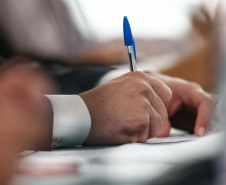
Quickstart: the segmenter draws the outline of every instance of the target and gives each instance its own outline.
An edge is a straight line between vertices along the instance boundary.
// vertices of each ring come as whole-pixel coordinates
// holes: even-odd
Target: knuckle
[[[170,100],[171,100],[171,99],[173,95],[172,91],[168,86],[165,91],[164,98],[164,99],[166,102]]]
[[[148,110],[151,106],[151,103],[145,98],[144,97],[141,101],[140,99],[140,108],[141,106],[144,110]]]
[[[148,136],[144,135],[143,135],[138,138],[138,142],[143,143],[145,143],[148,138]]]
[[[168,116],[167,112],[164,112],[161,116],[161,120],[163,125],[165,126],[165,124],[168,118]]]
[[[141,115],[143,116],[139,116],[141,117],[137,119],[137,123],[136,128],[138,131],[142,131],[146,129],[148,127],[149,123],[150,120],[148,115]]]
[[[211,107],[214,107],[215,105],[215,103],[213,99],[210,95],[206,94],[205,96],[205,100],[207,104]]]
[[[137,79],[135,81],[134,79],[132,83],[133,83],[135,88],[133,89],[139,94],[146,95],[151,93],[152,89],[153,88],[144,81]]]
[[[150,129],[149,137],[155,137],[162,133],[162,132],[164,129],[165,128],[163,119],[162,118],[159,114],[155,114],[153,120],[151,124],[152,125]]]
[[[162,116],[159,116],[161,115],[156,113],[154,116],[155,116],[155,120],[154,118],[155,121],[156,122],[151,124],[155,124],[155,128],[164,127],[164,124],[165,122]],[[159,127],[156,126],[157,124],[158,126]]]
[[[140,84],[140,89],[141,93],[148,94],[151,92],[151,85],[150,87],[147,83],[143,82],[141,83]]]
[[[129,138],[129,143],[138,142],[139,142],[139,136],[135,135],[135,136]]]
[[[132,73],[135,77],[140,78],[146,78],[147,74],[143,73],[145,72],[140,71],[136,71]]]
[[[165,123],[168,119],[168,113],[165,107],[165,105],[162,110],[162,114],[161,117],[162,115],[162,119]]]
[[[168,118],[168,113],[166,107],[164,103],[161,99],[157,98],[156,99],[155,103],[156,105],[155,109],[158,110],[159,114],[159,117],[160,115],[163,119],[164,120]]]
[[[145,82],[144,81],[141,85],[142,87],[143,92],[144,91],[148,91],[148,93],[151,89],[151,86]]]
[[[132,86],[136,86],[140,87],[141,83],[141,80],[137,78],[127,78],[127,81],[132,84],[134,85]]]
[[[195,89],[201,89],[201,87],[198,83],[194,82],[189,82],[189,86]]]
[[[161,115],[157,114],[157,120],[160,125],[164,125],[164,116],[159,116]]]
[[[198,91],[200,99],[201,99],[201,101],[206,103],[210,106],[213,106],[215,103],[213,98],[207,93],[203,91]]]

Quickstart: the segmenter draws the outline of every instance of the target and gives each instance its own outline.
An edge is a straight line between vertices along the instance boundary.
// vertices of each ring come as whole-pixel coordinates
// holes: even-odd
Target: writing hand
[[[157,136],[163,132],[168,115],[164,104],[171,99],[171,91],[164,83],[157,79],[149,76],[142,72],[130,72],[94,89],[80,95],[85,102],[90,112],[92,123],[90,134],[84,143],[86,145],[100,145],[119,144],[135,142],[145,142],[148,138]]]

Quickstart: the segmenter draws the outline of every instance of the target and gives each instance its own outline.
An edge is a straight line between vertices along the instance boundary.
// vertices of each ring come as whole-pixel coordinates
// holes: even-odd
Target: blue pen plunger
[[[134,40],[132,34],[129,22],[126,16],[124,16],[123,25],[124,38],[124,42],[125,46],[132,46],[134,44]]]
[[[137,60],[136,56],[135,43],[133,38],[132,33],[129,22],[126,16],[124,16],[123,25],[124,41],[125,46],[133,46],[134,50],[134,54],[135,60]]]

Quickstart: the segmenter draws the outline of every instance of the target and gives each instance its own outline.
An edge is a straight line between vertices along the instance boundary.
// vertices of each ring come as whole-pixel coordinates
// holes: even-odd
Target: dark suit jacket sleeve
[[[62,91],[62,94],[78,94],[91,89],[94,88],[97,83],[103,75],[110,71],[114,69],[115,68],[107,67],[97,67],[92,66],[88,67],[81,67],[71,68],[71,71],[68,72],[64,74],[59,75],[55,74],[54,77],[58,83]]]

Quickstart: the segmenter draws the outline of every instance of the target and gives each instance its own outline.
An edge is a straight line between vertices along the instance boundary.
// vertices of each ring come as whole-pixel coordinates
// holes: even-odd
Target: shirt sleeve
[[[91,126],[91,118],[87,107],[85,103],[81,97],[77,95],[45,95],[48,97],[52,104],[54,117],[53,120],[54,120],[53,127],[53,138],[52,147],[53,149],[60,148],[73,147],[79,145],[80,145],[85,141],[89,134]]]

